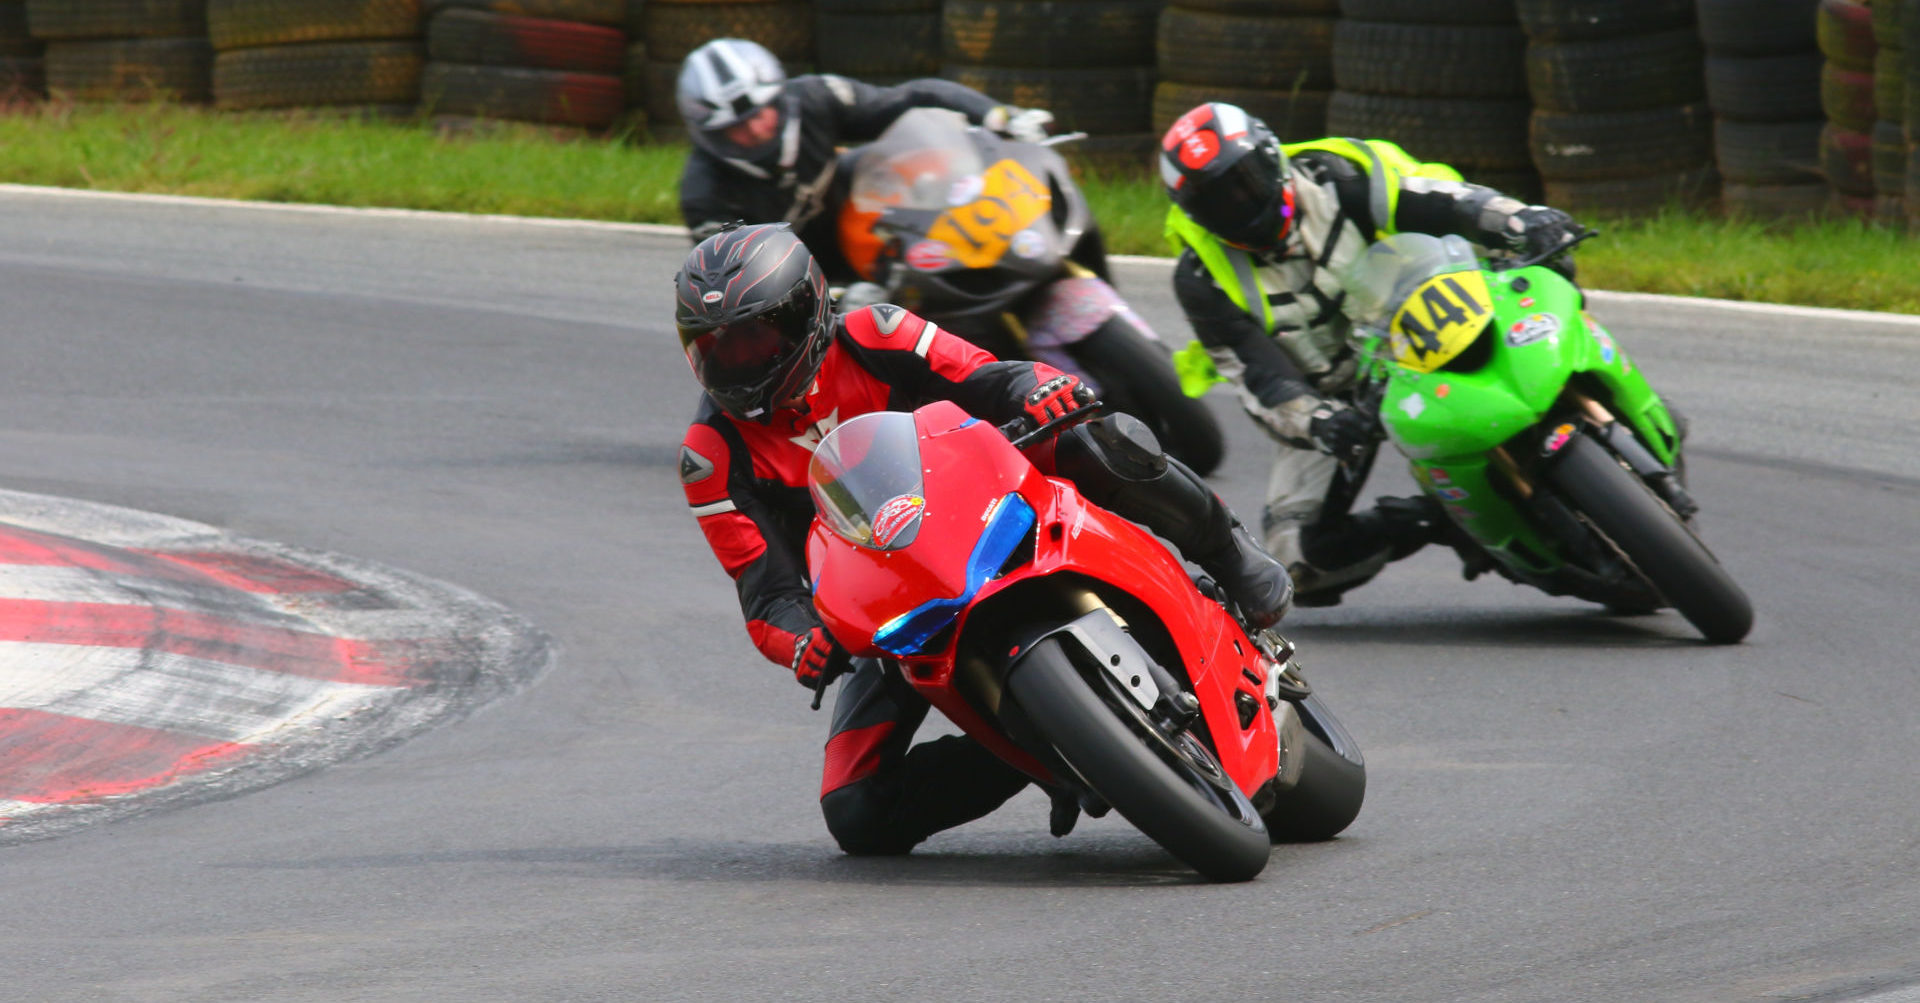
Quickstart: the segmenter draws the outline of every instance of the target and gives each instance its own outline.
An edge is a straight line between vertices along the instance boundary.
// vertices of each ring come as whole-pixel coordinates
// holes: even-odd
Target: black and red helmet
[[[1245,249],[1263,251],[1282,246],[1291,228],[1295,209],[1289,161],[1276,135],[1260,120],[1235,105],[1215,102],[1199,105],[1178,119],[1163,137],[1160,161],[1162,179],[1172,200],[1193,220],[1224,241]]]
[[[676,276],[676,323],[682,347],[697,379],[717,405],[734,418],[768,423],[775,409],[806,392],[820,368],[832,337],[832,310],[823,273],[804,245],[783,222],[723,230],[695,246]]]

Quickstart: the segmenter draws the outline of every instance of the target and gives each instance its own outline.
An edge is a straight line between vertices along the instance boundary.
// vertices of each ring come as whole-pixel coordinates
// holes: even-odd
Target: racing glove
[[[1360,457],[1373,440],[1372,422],[1361,412],[1332,401],[1324,401],[1314,410],[1309,422],[1309,436],[1315,447],[1322,452],[1345,461]]]
[[[1037,427],[1086,407],[1095,400],[1092,390],[1084,386],[1077,377],[1069,374],[1060,374],[1042,383],[1026,396],[1024,403],[1025,412]]]
[[[1544,254],[1562,246],[1584,231],[1566,212],[1546,206],[1532,205],[1520,210],[1507,220],[1508,240],[1513,249],[1528,257]]]
[[[1047,127],[1055,119],[1050,112],[1040,109],[1023,109],[1008,105],[1000,105],[990,110],[981,123],[987,128],[1008,138],[1023,142],[1038,143],[1047,139],[1049,134]]]
[[[850,668],[850,656],[823,628],[817,627],[797,636],[791,665],[797,682],[811,690],[819,690]]]

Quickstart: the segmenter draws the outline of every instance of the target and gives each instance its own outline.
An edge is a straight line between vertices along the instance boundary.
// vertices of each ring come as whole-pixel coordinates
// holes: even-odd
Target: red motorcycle
[[[1022,453],[1092,410],[1034,429],[1019,421],[999,429],[941,401],[912,412],[875,412],[846,421],[820,442],[809,469],[810,488],[818,513],[807,543],[816,606],[830,632],[855,655],[881,658],[970,736],[1047,788],[1071,791],[1096,816],[1111,807],[1180,860],[1213,881],[1247,881],[1265,868],[1273,841],[1331,839],[1358,815],[1365,789],[1365,766],[1357,745],[1303,680],[1288,641],[1271,631],[1248,633],[1206,576],[1190,577],[1181,561],[1147,531],[1084,500],[1069,481],[1046,476]]]

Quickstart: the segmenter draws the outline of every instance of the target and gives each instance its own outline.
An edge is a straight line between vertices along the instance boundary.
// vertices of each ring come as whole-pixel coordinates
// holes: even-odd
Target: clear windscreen
[[[1443,237],[1417,233],[1399,233],[1371,245],[1367,251],[1341,271],[1340,280],[1347,293],[1345,309],[1358,325],[1383,329],[1409,295],[1435,276],[1478,269],[1479,265],[1471,243],[1453,234]]]
[[[889,550],[911,543],[924,503],[922,474],[914,416],[903,412],[874,412],[853,418],[830,431],[815,451],[808,470],[809,488],[819,515],[837,535],[855,544]]]
[[[941,210],[971,200],[978,192],[984,164],[967,135],[968,123],[959,113],[943,109],[913,109],[900,117],[856,159],[849,197],[860,212],[873,213],[895,208]]]

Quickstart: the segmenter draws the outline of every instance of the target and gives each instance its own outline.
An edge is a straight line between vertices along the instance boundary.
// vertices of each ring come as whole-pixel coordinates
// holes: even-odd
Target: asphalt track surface
[[[1053,841],[1035,792],[901,860],[850,860],[831,846],[815,807],[825,716],[747,644],[731,589],[682,504],[672,461],[694,394],[668,331],[669,277],[684,244],[635,230],[66,198],[0,190],[0,284],[7,362],[0,370],[0,486],[163,512],[249,536],[376,561],[475,590],[552,633],[559,658],[537,685],[397,748],[234,798],[149,813],[0,851],[0,994],[19,1000],[538,1000],[817,999],[1800,1000],[1910,997],[1920,975],[1920,758],[1913,598],[1920,593],[1920,452],[1912,443],[1920,325],[1821,314],[1684,307],[1662,300],[1596,296],[1596,309],[1624,346],[1693,419],[1692,480],[1708,538],[1753,597],[1760,619],[1745,645],[1708,648],[1673,614],[1624,619],[1491,580],[1463,583],[1449,554],[1421,553],[1335,609],[1301,611],[1289,622],[1314,680],[1369,755],[1369,801],[1349,833],[1327,844],[1281,847],[1255,883],[1203,886],[1115,817]],[[1265,481],[1265,446],[1222,397],[1232,452],[1216,486],[1251,513]],[[1121,287],[1180,341],[1159,265],[1125,265]],[[1374,486],[1404,492],[1405,474],[1384,470]]]

